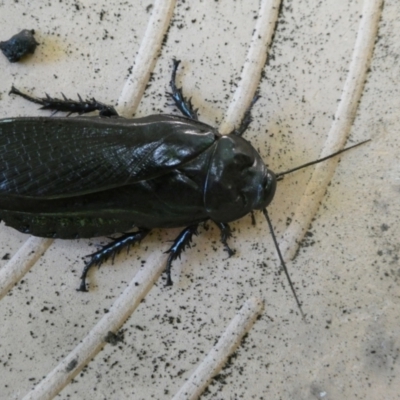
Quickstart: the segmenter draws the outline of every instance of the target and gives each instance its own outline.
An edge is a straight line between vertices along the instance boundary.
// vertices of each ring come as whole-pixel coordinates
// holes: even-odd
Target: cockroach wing
[[[193,159],[213,145],[218,135],[214,129],[203,123],[172,115],[155,115],[138,119],[88,117],[65,118],[51,117],[11,118],[0,120],[0,193],[19,196],[46,199],[64,198],[93,193],[124,186],[162,176]]]

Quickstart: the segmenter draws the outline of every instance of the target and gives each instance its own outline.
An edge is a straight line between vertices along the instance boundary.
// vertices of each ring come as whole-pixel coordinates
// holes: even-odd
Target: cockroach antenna
[[[327,160],[336,156],[353,148],[357,147],[370,141],[372,139],[368,139],[366,140],[358,143],[348,147],[340,150],[320,159],[315,160],[301,165],[283,172],[278,173],[275,175],[277,180],[282,180],[284,175],[291,173],[304,168]]]
[[[297,296],[296,292],[289,274],[278,244],[274,231],[273,227],[266,208],[265,207],[262,211],[268,223],[271,234],[278,254],[283,270],[286,276],[290,286],[292,292],[295,298],[298,307],[302,316],[303,320],[306,320],[305,315],[303,311],[299,300]]]
[[[268,223],[271,234],[284,272],[286,276],[292,292],[303,319],[306,320],[306,316],[303,311],[300,302],[298,298],[293,284],[291,279],[285,262],[282,255],[274,232],[273,227],[266,208],[265,207],[262,211]],[[327,156],[305,164],[299,166],[280,173],[277,173],[276,176],[277,181],[282,180],[284,175],[288,174],[312,165],[325,161],[346,151],[361,145],[370,141],[371,139],[366,140],[338,151]]]

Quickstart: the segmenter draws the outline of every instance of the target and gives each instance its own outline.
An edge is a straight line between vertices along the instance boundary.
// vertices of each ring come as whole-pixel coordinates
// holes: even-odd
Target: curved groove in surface
[[[224,120],[219,129],[220,134],[229,134],[243,117],[245,113],[255,95],[260,80],[261,74],[267,58],[268,49],[272,39],[276,24],[281,0],[262,0],[260,6],[258,16],[245,62],[242,69],[241,78],[237,89],[234,94]]]
[[[24,398],[24,400],[50,400],[60,392],[82,369],[101,349],[106,343],[105,338],[108,332],[117,332],[119,328],[128,317],[133,313],[147,293],[152,287],[165,267],[164,253],[158,255],[149,263],[154,268],[143,267],[135,276],[129,285],[116,301],[110,309],[92,329],[89,333],[71,353],[61,361],[59,365],[55,368],[29,393]]]
[[[147,28],[137,55],[134,62],[132,70],[125,83],[118,101],[119,106],[122,107],[122,116],[130,116],[136,110],[143,94],[151,73],[153,71],[156,60],[159,54],[164,36],[170,23],[175,4],[175,0],[156,0],[154,4],[153,9]]]
[[[365,0],[354,49],[348,75],[344,85],[340,101],[331,127],[320,157],[326,156],[342,148],[346,141],[354,120],[357,108],[362,92],[369,64],[372,57],[373,49],[376,38],[383,0]],[[331,180],[338,162],[337,157],[326,162],[316,165],[315,169],[298,206],[292,221],[285,232],[280,243],[280,248],[286,260],[293,258],[315,214]]]
[[[137,273],[129,285],[113,305],[105,316],[93,327],[89,333],[73,351],[30,392],[23,398],[26,400],[39,400],[51,399],[59,393],[89,362],[101,349],[105,344],[104,339],[108,332],[116,332],[126,320],[135,310],[165,268],[164,252],[152,260],[150,256],[148,265]],[[125,110],[125,114],[132,114],[136,109],[139,103],[161,47],[162,41],[170,22],[176,0],[157,0],[154,4],[152,13],[138,53],[135,59],[133,70],[125,84],[119,99],[120,109]],[[34,238],[41,241],[42,239]]]
[[[45,239],[31,236],[19,249],[9,261],[0,271],[0,299],[4,297],[7,293],[29,270],[43,254],[46,251],[53,241],[52,239]]]
[[[218,373],[226,362],[228,358],[238,346],[245,333],[251,329],[257,317],[263,311],[263,303],[261,299],[255,298],[250,298],[244,303],[242,307],[232,320],[214,347],[210,351],[190,377],[181,388],[177,394],[173,398],[173,400],[193,400],[197,399],[208,385],[213,377]]]

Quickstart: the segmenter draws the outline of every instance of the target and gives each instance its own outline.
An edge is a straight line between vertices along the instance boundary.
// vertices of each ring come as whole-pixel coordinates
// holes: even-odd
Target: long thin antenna
[[[298,307],[302,316],[303,320],[305,320],[305,314],[304,314],[300,303],[296,293],[292,282],[288,272],[287,267],[283,259],[277,240],[274,232],[273,227],[266,208],[264,208],[263,211],[264,216],[265,216],[268,223],[271,234],[282,266],[283,270],[285,273],[291,289],[296,301]]]
[[[366,143],[370,141],[372,139],[367,139],[369,140],[366,140],[338,151],[320,159],[304,164],[289,170],[275,174],[277,179],[282,179],[281,177],[285,175],[293,172],[306,167],[316,164],[331,158],[344,152],[351,149]]]

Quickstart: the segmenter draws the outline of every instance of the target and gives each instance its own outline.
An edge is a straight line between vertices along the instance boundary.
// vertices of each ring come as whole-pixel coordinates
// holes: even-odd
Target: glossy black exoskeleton
[[[184,116],[168,115],[153,115],[136,119],[125,119],[118,116],[114,108],[98,102],[94,99],[74,101],[69,99],[35,98],[25,95],[13,87],[11,92],[41,105],[43,109],[81,114],[95,110],[100,110],[100,117],[20,117],[0,120],[0,219],[17,230],[37,236],[68,239],[103,236],[138,228],[135,232],[125,234],[92,255],[83,272],[80,289],[86,291],[86,275],[91,266],[101,263],[121,250],[141,240],[154,228],[185,227],[170,249],[167,265],[167,285],[172,283],[170,275],[171,264],[190,243],[200,223],[211,220],[221,229],[221,240],[229,254],[233,254],[226,241],[232,235],[228,224],[255,210],[262,210],[268,219],[266,208],[274,197],[277,179],[274,173],[268,169],[254,147],[242,137],[251,122],[250,107],[239,127],[227,135],[220,135],[216,129],[199,121],[190,101],[185,99],[180,88],[176,88],[175,77],[179,61],[174,60],[170,95]],[[278,248],[278,252],[293,292],[294,290]]]

